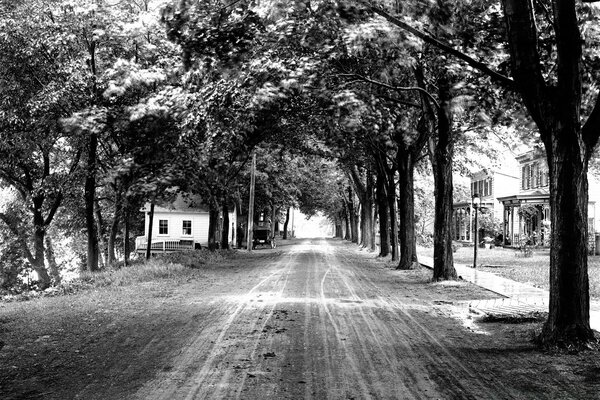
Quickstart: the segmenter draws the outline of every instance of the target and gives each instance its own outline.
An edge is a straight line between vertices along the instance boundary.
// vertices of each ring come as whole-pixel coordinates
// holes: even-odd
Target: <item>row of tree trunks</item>
[[[373,213],[374,203],[374,182],[372,173],[368,168],[365,170],[364,183],[361,174],[356,167],[350,169],[350,177],[358,197],[360,205],[360,245],[373,251],[376,249],[375,242],[374,217]]]
[[[290,207],[288,207],[286,213],[286,217],[283,228],[283,239],[286,240],[288,239],[288,227],[290,219]]]
[[[414,269],[418,267],[418,260],[416,248],[415,218],[414,213],[414,169],[415,163],[414,156],[414,152],[410,149],[399,146],[397,159],[399,172],[400,214],[400,261],[397,269]]]
[[[376,180],[376,196],[378,208],[380,240],[380,248],[379,257],[387,257],[390,253],[390,220],[389,209],[387,201],[386,182],[385,176],[380,172],[378,172]]]

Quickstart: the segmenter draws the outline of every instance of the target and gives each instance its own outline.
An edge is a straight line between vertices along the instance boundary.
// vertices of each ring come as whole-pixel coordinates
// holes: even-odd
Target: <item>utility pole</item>
[[[254,151],[252,162],[251,172],[250,193],[248,213],[247,239],[247,250],[252,252],[253,232],[253,224],[254,204],[255,180],[256,158],[256,154]]]

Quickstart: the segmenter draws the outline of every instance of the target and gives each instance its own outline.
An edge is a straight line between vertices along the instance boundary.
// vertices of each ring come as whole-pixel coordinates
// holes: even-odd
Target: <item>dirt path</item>
[[[490,296],[471,287],[442,287],[425,283],[420,272],[400,272],[365,266],[365,259],[352,248],[339,242],[311,240],[287,250],[280,259],[265,266],[264,277],[248,291],[228,294],[199,305],[213,310],[202,332],[190,340],[172,362],[173,368],[160,374],[137,392],[135,399],[201,399],[205,398],[284,399],[317,398],[351,399],[388,398],[441,399],[578,398],[583,392],[567,377],[560,376],[538,379],[546,366],[528,358],[532,350],[525,341],[515,348],[508,343],[494,343],[489,335],[469,331],[460,320],[449,316],[457,310],[447,305],[474,295]],[[455,292],[441,297],[439,289]]]
[[[468,300],[493,298],[497,295],[466,283],[431,284],[429,270],[397,271],[352,244],[335,240],[307,240],[239,256],[221,265],[200,270],[198,275],[183,282],[155,282],[97,292],[0,306],[0,334],[8,332],[5,348],[0,353],[0,398],[15,399],[361,399],[577,399],[600,398],[600,363],[596,352],[569,355],[545,354],[535,349],[529,341],[530,332],[540,324],[475,324],[468,316]],[[32,334],[23,338],[10,338],[11,326],[30,324]],[[67,317],[63,313],[67,306],[73,311]],[[63,310],[60,315],[52,315],[52,309]]]

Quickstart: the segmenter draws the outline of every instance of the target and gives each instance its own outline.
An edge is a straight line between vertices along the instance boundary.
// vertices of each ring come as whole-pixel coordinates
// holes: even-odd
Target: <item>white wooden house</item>
[[[209,213],[207,207],[203,205],[198,197],[186,195],[179,195],[174,203],[155,205],[151,239],[153,253],[176,251],[190,249],[195,249],[208,246]],[[142,210],[145,216],[144,235],[136,238],[136,252],[142,253],[146,251],[150,212],[150,206],[148,202]],[[229,243],[232,248],[236,242],[235,237],[237,222],[235,209],[229,213]],[[219,219],[219,232],[221,232],[223,220],[222,214]]]

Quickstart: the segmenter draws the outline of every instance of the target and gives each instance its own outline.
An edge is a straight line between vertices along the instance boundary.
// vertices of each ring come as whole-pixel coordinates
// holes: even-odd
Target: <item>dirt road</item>
[[[0,399],[140,399],[550,399],[600,399],[600,358],[597,352],[550,354],[535,349],[530,340],[532,329],[540,329],[540,323],[475,323],[468,311],[469,300],[494,298],[498,296],[468,283],[430,283],[431,270],[402,271],[349,243],[336,240],[285,241],[278,249],[261,249],[250,254],[241,252],[216,264],[183,270],[179,275],[127,285],[100,288],[71,295],[0,304],[0,339],[6,343],[0,351]]]
[[[524,337],[504,337],[499,339],[477,328],[467,326],[458,316],[466,309],[460,305],[471,297],[495,296],[466,285],[439,285],[427,283],[423,271],[399,272],[369,263],[355,249],[338,241],[307,240],[284,251],[265,265],[254,279],[261,278],[253,287],[199,300],[197,306],[206,310],[202,328],[194,334],[170,363],[171,367],[144,385],[133,397],[139,399],[326,399],[368,399],[372,398],[441,399],[580,398],[597,397],[595,384],[587,387],[567,373],[552,373],[552,365],[542,359],[528,356],[534,351]]]

